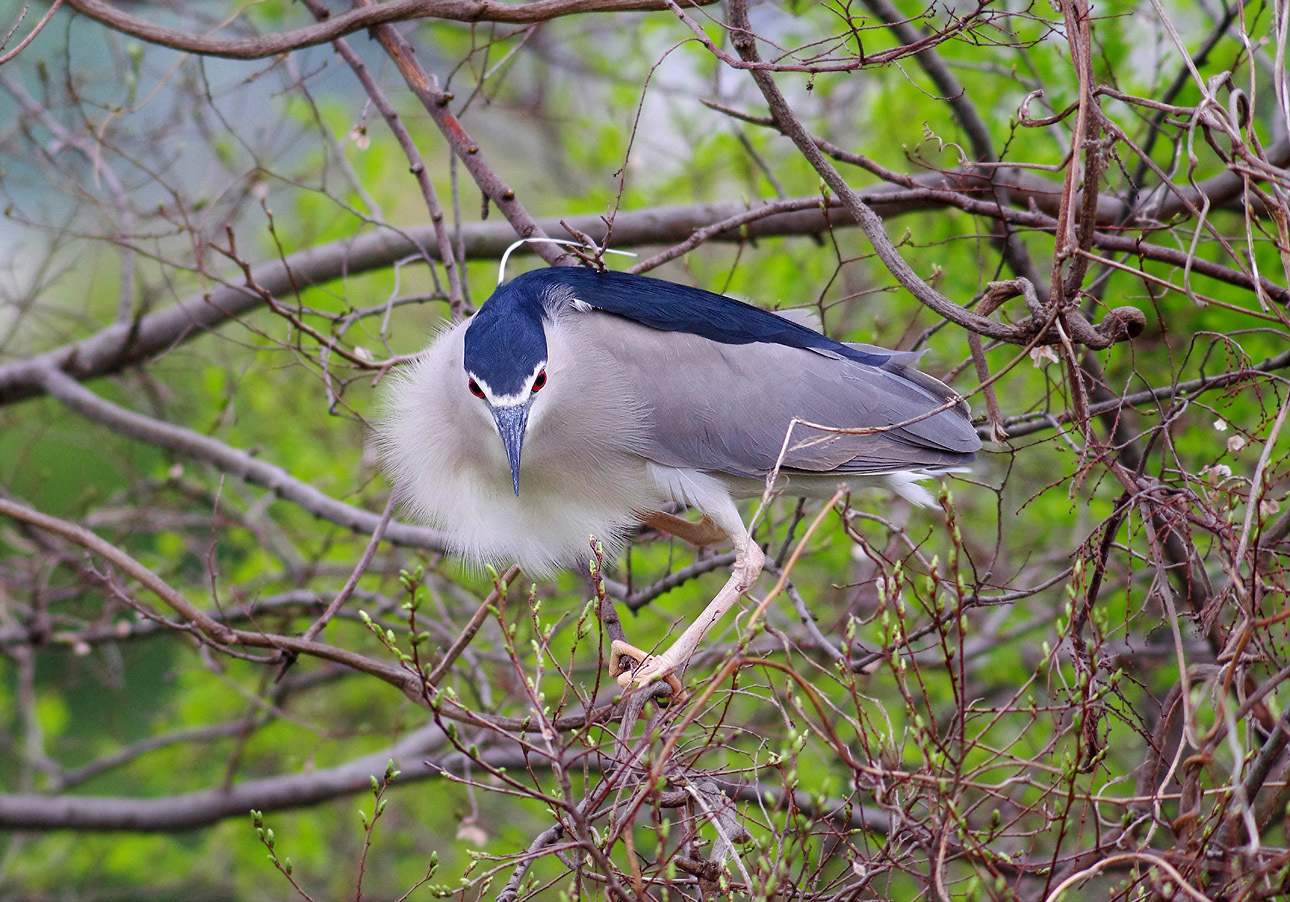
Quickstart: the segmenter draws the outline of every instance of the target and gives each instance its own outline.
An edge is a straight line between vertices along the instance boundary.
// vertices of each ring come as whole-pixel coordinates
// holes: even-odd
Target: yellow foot
[[[672,671],[675,667],[663,656],[651,655],[625,642],[615,640],[611,645],[611,673],[622,688],[643,687],[660,680],[665,680],[671,689],[671,698],[659,703],[679,703],[685,700],[686,692],[680,680]]]

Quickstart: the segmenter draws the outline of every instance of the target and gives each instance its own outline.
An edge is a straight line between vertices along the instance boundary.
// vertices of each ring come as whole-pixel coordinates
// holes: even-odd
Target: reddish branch
[[[449,285],[448,294],[450,306],[454,319],[459,319],[463,311],[464,297],[459,266],[452,249],[446,226],[444,213],[423,159],[401,118],[360,57],[345,40],[338,38],[332,43],[337,52],[351,68],[401,147],[410,165],[410,170],[420,189],[433,227],[439,260],[445,269]],[[320,21],[328,20],[330,11],[317,0],[304,0],[305,4]]]
[[[298,637],[234,628],[210,611],[199,608],[150,569],[123,550],[81,525],[0,497],[0,515],[35,527],[86,549],[107,561],[144,586],[183,620],[183,628],[204,644],[233,653],[241,649],[263,649],[331,662],[378,679],[396,688],[415,703],[431,709],[436,716],[498,731],[522,733],[528,729],[532,719],[495,716],[470,710],[452,697],[437,697],[432,695],[438,687],[431,685],[426,676],[403,662],[398,666],[342,648]],[[549,720],[550,729],[561,731],[581,730],[609,716],[614,705],[608,704]],[[499,582],[496,592],[505,591],[506,586]]]
[[[260,59],[328,42],[355,32],[391,23],[426,18],[472,23],[490,22],[516,24],[533,24],[564,16],[598,12],[658,11],[669,7],[659,0],[535,0],[525,3],[509,3],[498,0],[391,0],[333,15],[324,22],[277,34],[250,38],[220,38],[196,34],[158,25],[101,0],[67,0],[68,5],[112,29],[151,43],[202,55],[240,59]]]
[[[481,148],[469,135],[450,107],[453,96],[440,88],[437,78],[425,70],[416,59],[412,46],[394,26],[386,24],[373,28],[373,34],[402,74],[405,81],[437,126],[454,154],[461,161],[488,203],[496,206],[520,238],[539,238],[546,234],[518,200],[514,191],[488,163]],[[534,252],[553,265],[572,261],[569,255],[557,245],[546,243],[532,244]],[[374,9],[385,5],[366,0],[354,0],[358,9]]]
[[[986,318],[954,302],[934,289],[909,266],[885,232],[881,218],[869,207],[829,161],[792,111],[770,72],[753,67],[750,74],[767,101],[777,128],[789,137],[863,230],[883,263],[900,284],[926,306],[943,318],[983,336],[1024,345],[1034,339],[1046,318],[1038,310],[1031,310],[1031,317],[1013,326]],[[1140,332],[1145,319],[1135,308],[1121,308],[1096,329],[1081,318],[1076,311],[1065,312],[1073,339],[1090,347],[1102,348]],[[731,40],[743,61],[754,62],[760,59],[755,34],[748,19],[746,4],[741,0],[732,0],[729,6],[732,30]],[[695,24],[677,8],[676,13],[697,28]]]

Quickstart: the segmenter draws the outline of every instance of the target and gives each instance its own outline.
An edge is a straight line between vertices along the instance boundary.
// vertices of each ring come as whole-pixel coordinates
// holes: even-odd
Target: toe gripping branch
[[[622,688],[628,689],[635,685],[634,675],[652,656],[640,649],[624,641],[614,640],[611,644],[611,674]],[[660,678],[671,689],[670,696],[660,698],[656,701],[660,707],[683,703],[688,699],[688,694],[680,680],[675,673],[668,673]]]

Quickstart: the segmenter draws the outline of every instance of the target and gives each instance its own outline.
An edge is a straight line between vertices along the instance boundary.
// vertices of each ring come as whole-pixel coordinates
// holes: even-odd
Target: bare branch
[[[265,58],[332,41],[349,34],[391,23],[430,18],[469,23],[491,22],[517,24],[539,23],[558,17],[583,13],[649,11],[666,10],[667,4],[658,0],[532,0],[518,4],[487,0],[392,0],[334,15],[319,24],[258,38],[217,38],[194,34],[158,25],[116,8],[104,0],[68,0],[69,6],[109,27],[147,42],[202,55],[247,60]]]
[[[12,49],[0,55],[0,65],[4,65],[12,60],[25,48],[30,44],[49,22],[61,4],[63,0],[54,0],[50,7],[27,35]],[[13,32],[11,31],[7,37],[11,37]],[[1,49],[4,44],[0,44]],[[21,16],[19,22],[21,25]]]
[[[96,395],[59,370],[47,370],[42,377],[42,383],[48,392],[79,414],[134,439],[162,447],[191,459],[211,465],[228,474],[270,490],[274,495],[297,505],[316,516],[359,534],[376,534],[383,516],[338,501],[290,475],[278,466],[258,460],[248,453],[207,436],[124,409]],[[433,550],[442,550],[448,546],[445,537],[437,531],[394,521],[384,528],[385,535],[391,542]]]

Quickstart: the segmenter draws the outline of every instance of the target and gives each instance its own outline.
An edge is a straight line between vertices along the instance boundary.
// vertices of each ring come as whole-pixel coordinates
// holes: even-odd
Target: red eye
[[[470,379],[468,383],[468,387],[471,393],[477,397],[481,398],[485,398],[485,393],[474,379]]]
[[[537,393],[546,385],[547,377],[544,370],[539,373],[534,382],[532,388],[532,392]]]

